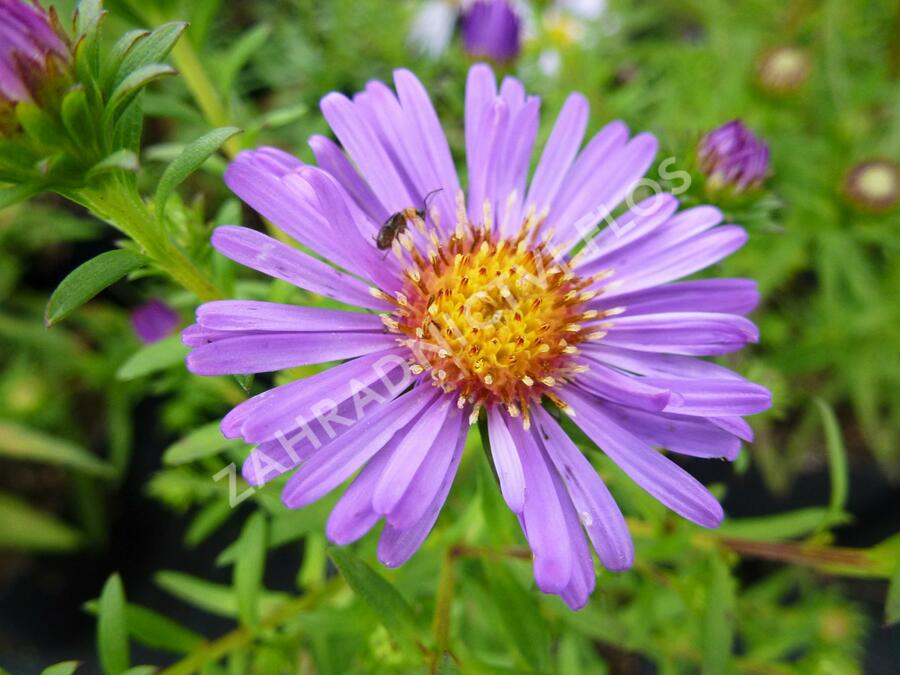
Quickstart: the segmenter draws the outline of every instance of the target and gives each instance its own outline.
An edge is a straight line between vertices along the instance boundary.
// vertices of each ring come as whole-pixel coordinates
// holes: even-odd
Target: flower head
[[[808,78],[811,68],[811,59],[807,51],[795,46],[783,46],[768,51],[761,56],[756,67],[757,80],[762,88],[770,93],[780,95],[795,91],[803,85]]]
[[[18,102],[40,101],[49,83],[67,70],[71,59],[65,36],[60,27],[54,10],[45,11],[39,5],[16,0],[0,0],[0,108],[10,108]]]
[[[769,171],[769,149],[767,144],[761,140],[739,120],[733,120],[710,132],[701,139],[697,152],[700,167],[708,178],[708,187],[713,191],[724,188],[728,188],[736,192],[742,192],[762,183]]]
[[[461,33],[464,48],[469,55],[478,58],[488,58],[497,62],[506,62],[514,60],[519,54],[521,46],[521,18],[509,0],[474,0],[463,11],[461,18]]]
[[[613,121],[581,147],[589,116],[586,99],[575,93],[566,101],[530,180],[528,168],[538,129],[539,100],[511,77],[498,86],[490,68],[477,64],[469,72],[464,108],[468,186],[461,186],[444,133],[423,85],[405,69],[395,73],[396,92],[376,81],[351,99],[335,92],[322,99],[322,112],[343,147],[319,135],[309,141],[319,166],[310,166],[273,147],[241,153],[226,173],[226,182],[244,201],[334,266],[251,229],[226,226],[214,231],[213,245],[235,261],[346,305],[362,307],[364,312],[235,300],[204,304],[182,339],[193,348],[187,366],[198,375],[244,374],[345,359],[344,363],[311,377],[276,387],[238,405],[222,421],[223,434],[256,444],[242,471],[254,486],[293,469],[282,496],[292,509],[309,504],[358,473],[328,518],[327,535],[337,545],[355,541],[384,518],[378,553],[384,565],[402,565],[430,533],[451,487],[470,424],[484,413],[500,492],[520,522],[533,553],[536,584],[576,608],[585,605],[595,583],[590,543],[607,569],[624,570],[633,562],[633,546],[623,515],[589,460],[568,436],[558,418],[565,413],[640,486],[680,515],[706,527],[716,526],[723,517],[721,506],[703,486],[657,448],[684,455],[733,459],[752,432],[742,416],[765,410],[771,401],[767,390],[699,357],[725,354],[757,340],[757,330],[745,316],[758,301],[754,282],[740,279],[679,280],[723,259],[744,244],[746,233],[708,205],[677,212],[677,199],[665,193],[640,201],[615,220],[609,215],[628,197],[655,158],[656,140]]]
[[[852,168],[845,178],[843,188],[844,195],[856,206],[864,211],[879,212],[889,211],[900,203],[900,167],[896,162],[886,159],[873,159],[859,163]]]
[[[154,299],[142,305],[131,314],[131,323],[135,333],[141,341],[146,344],[158,341],[172,334],[180,322],[179,314],[162,300]]]

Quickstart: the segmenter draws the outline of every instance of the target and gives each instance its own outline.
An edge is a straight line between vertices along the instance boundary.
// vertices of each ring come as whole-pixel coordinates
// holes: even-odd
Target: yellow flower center
[[[423,257],[406,234],[401,240],[413,264],[406,268],[404,289],[393,300],[397,311],[383,319],[389,329],[402,335],[402,342],[410,348],[414,374],[428,371],[437,386],[459,393],[458,405],[474,404],[473,419],[482,405],[503,405],[514,417],[521,413],[528,424],[528,407],[545,395],[558,402],[551,390],[581,368],[572,361],[579,343],[589,337],[598,337],[595,321],[602,316],[595,310],[585,310],[584,303],[596,294],[585,290],[594,278],[582,279],[560,265],[537,235],[539,221],[529,215],[517,236],[503,239],[490,232],[490,227],[476,227],[468,222],[442,241],[433,233],[428,253]],[[414,223],[424,232],[424,223]]]

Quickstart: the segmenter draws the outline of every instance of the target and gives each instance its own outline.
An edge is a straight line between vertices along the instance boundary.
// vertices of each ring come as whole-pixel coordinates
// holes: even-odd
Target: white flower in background
[[[563,11],[581,19],[591,21],[598,19],[605,12],[607,5],[606,0],[557,0],[557,7]]]
[[[451,41],[458,16],[458,3],[447,0],[430,0],[423,4],[414,17],[410,27],[409,38],[409,43],[414,50],[431,58],[436,58],[445,52]]]

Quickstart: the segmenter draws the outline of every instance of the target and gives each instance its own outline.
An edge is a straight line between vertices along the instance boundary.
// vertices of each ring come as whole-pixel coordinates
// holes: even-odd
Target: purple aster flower
[[[742,192],[761,183],[769,172],[769,149],[767,144],[761,140],[739,120],[733,120],[710,132],[702,138],[698,147],[698,158],[701,168],[709,179],[708,185],[713,191],[727,186],[737,192]]]
[[[271,389],[238,405],[222,421],[223,434],[255,444],[242,473],[255,486],[291,470],[282,498],[290,509],[308,505],[356,475],[329,517],[326,535],[337,545],[355,541],[384,518],[377,556],[388,566],[400,565],[415,552],[432,528],[451,487],[470,426],[484,410],[500,492],[518,518],[533,553],[537,585],[577,609],[585,604],[596,582],[589,542],[607,569],[624,570],[633,563],[633,545],[623,515],[588,459],[565,432],[557,417],[564,412],[634,481],[677,514],[710,528],[723,519],[721,506],[707,489],[659,449],[687,456],[734,459],[752,432],[743,417],[769,408],[769,391],[702,357],[730,353],[759,338],[755,326],[745,317],[759,299],[754,282],[742,279],[680,280],[723,259],[743,245],[747,234],[708,205],[677,212],[677,199],[662,193],[633,205],[612,223],[610,215],[635,187],[654,159],[658,143],[648,133],[631,136],[623,122],[612,122],[581,147],[588,121],[588,101],[577,93],[568,97],[529,181],[530,160],[538,130],[539,102],[513,77],[498,86],[490,67],[476,64],[469,72],[464,109],[468,186],[463,190],[441,125],[423,85],[406,69],[395,72],[395,90],[375,81],[351,99],[335,92],[322,99],[322,112],[343,147],[320,135],[309,140],[318,166],[307,165],[274,147],[242,152],[226,172],[226,183],[244,201],[333,266],[252,229],[228,226],[215,230],[212,244],[231,260],[365,312],[236,300],[206,303],[184,335],[190,371],[202,375],[243,374],[346,359],[323,373]],[[593,236],[602,221],[613,224]]]
[[[179,315],[169,305],[158,299],[153,299],[142,305],[131,314],[131,321],[134,332],[143,343],[148,344],[158,341],[172,334],[180,322]]]
[[[464,9],[461,18],[461,33],[464,48],[469,55],[478,58],[488,58],[497,62],[508,62],[516,58],[520,52],[521,32],[521,18],[508,0],[475,0]]]
[[[66,67],[70,59],[69,52],[53,8],[48,13],[38,5],[17,0],[0,0],[0,106],[38,99],[47,74],[56,74]]]

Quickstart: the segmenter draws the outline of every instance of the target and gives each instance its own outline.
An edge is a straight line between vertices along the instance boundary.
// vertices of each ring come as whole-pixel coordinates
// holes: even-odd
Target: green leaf
[[[241,131],[235,127],[224,127],[212,131],[187,145],[179,156],[167,167],[158,184],[155,197],[155,205],[157,217],[162,219],[167,201],[176,187],[182,183],[189,175],[195,171],[230,138]]]
[[[218,86],[220,91],[231,91],[234,82],[240,71],[253,55],[257,53],[265,44],[271,33],[271,27],[265,24],[259,24],[244,32],[227,51],[219,70]]]
[[[80,665],[80,662],[76,661],[65,661],[49,666],[42,671],[41,675],[72,675]]]
[[[145,258],[131,251],[123,250],[114,250],[102,254],[82,264],[65,277],[52,294],[45,310],[45,323],[50,326],[63,319],[76,309],[94,297],[100,292],[144,264]]]
[[[244,625],[254,626],[259,622],[259,596],[262,586],[266,554],[267,525],[264,514],[258,511],[250,516],[244,526],[238,541],[238,549],[233,576],[239,618]]]
[[[850,516],[844,513],[832,514],[826,507],[810,507],[787,512],[751,518],[730,519],[723,523],[719,529],[715,530],[716,535],[736,537],[764,541],[771,541],[795,538],[810,534],[822,526],[831,527],[850,521]]]
[[[524,588],[510,571],[506,562],[489,560],[483,563],[487,582],[487,597],[491,597],[493,610],[497,615],[499,627],[512,643],[515,650],[519,652],[522,663],[531,665],[539,672],[547,671],[550,646],[547,631],[541,616],[537,600],[529,589]]]
[[[66,130],[72,142],[78,146],[92,149],[95,132],[95,126],[94,119],[89,106],[85,89],[83,85],[77,85],[66,94],[62,102],[61,116]]]
[[[158,672],[157,667],[149,665],[142,665],[140,666],[136,666],[127,670],[122,673],[122,675],[152,675]]]
[[[220,527],[230,516],[234,510],[226,499],[217,499],[207,503],[196,515],[187,529],[184,536],[185,543],[189,547],[195,547]]]
[[[163,570],[155,575],[155,582],[163,589],[187,603],[216,615],[232,618],[237,616],[237,599],[234,590],[228,586],[224,586],[203,580],[180,572]],[[264,616],[289,598],[285,593],[265,591],[260,594],[260,611]]]
[[[736,602],[736,588],[728,566],[719,554],[713,554],[710,558],[710,569],[702,644],[702,674],[707,675],[721,675],[727,672],[727,666],[731,656],[734,633]]]
[[[228,439],[223,436],[218,422],[213,422],[198,428],[166,449],[162,458],[164,464],[171,466],[177,466],[219,453],[225,450],[241,446],[242,442],[238,439]]]
[[[78,36],[93,29],[94,25],[101,19],[103,15],[102,0],[80,0],[76,8],[74,24],[75,30],[75,35]]]
[[[888,588],[885,605],[885,625],[891,625],[900,622],[900,562],[898,562],[891,577]]]
[[[36,510],[17,497],[0,491],[0,548],[47,552],[63,552],[77,549],[81,544],[82,536],[78,531],[49,514]]]
[[[178,365],[183,367],[185,358],[188,353],[189,349],[181,343],[180,336],[176,335],[144,346],[129,358],[118,370],[116,376],[120,380],[131,380]]]
[[[416,641],[417,627],[416,619],[412,609],[396,588],[381,576],[372,570],[367,564],[345,548],[330,548],[328,554],[350,587],[374,613],[376,618],[394,637],[412,641]]]
[[[127,32],[119,38],[110,50],[105,54],[101,69],[100,80],[101,90],[107,95],[114,85],[114,80],[125,56],[139,40],[146,38],[151,32],[144,29],[135,29]]]
[[[833,515],[843,513],[848,493],[848,470],[846,453],[839,424],[831,407],[822,398],[816,398],[815,402],[822,418],[831,482],[831,493],[829,503],[829,515]]]
[[[62,146],[63,138],[62,130],[50,115],[35,104],[30,102],[19,102],[14,109],[17,118],[25,133],[47,149],[59,150]]]
[[[100,175],[116,170],[121,170],[131,172],[137,172],[140,167],[138,158],[132,150],[126,149],[121,149],[112,153],[89,169],[85,178],[88,182]]]
[[[113,574],[105,583],[98,602],[98,620],[97,641],[99,657],[103,672],[107,675],[120,675],[129,668],[130,659],[126,613],[126,602],[124,590],[119,574]]]
[[[140,605],[129,603],[125,606],[128,631],[132,639],[150,648],[176,653],[187,653],[191,651],[204,641],[203,636],[182,626],[167,617]],[[95,599],[85,603],[84,609],[95,616],[98,612],[98,603]]]
[[[0,421],[0,456],[10,457],[14,459],[64,466],[83,473],[103,477],[110,477],[115,475],[114,469],[104,461],[96,457],[87,450],[66,440],[39,432],[13,423]]]
[[[41,191],[41,186],[34,184],[21,184],[12,187],[0,189],[0,210],[26,200]]]
[[[155,64],[165,59],[187,27],[187,22],[170,22],[160,26],[147,35],[135,40],[130,48],[125,54],[113,85],[115,88],[119,85],[132,73],[143,67]]]
[[[177,72],[170,66],[162,64],[148,64],[132,72],[117,85],[111,94],[104,113],[104,121],[108,123],[117,120],[122,112],[134,99],[141,90],[152,82],[165,76],[173,75]]]

